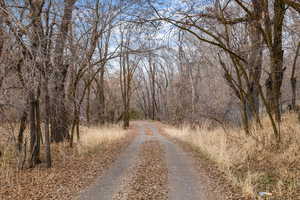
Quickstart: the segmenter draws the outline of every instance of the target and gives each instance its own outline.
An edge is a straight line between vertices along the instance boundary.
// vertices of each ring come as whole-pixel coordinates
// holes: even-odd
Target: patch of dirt
[[[6,200],[27,200],[50,199],[61,200],[72,199],[74,195],[93,182],[96,177],[101,176],[104,172],[114,161],[117,157],[130,143],[137,134],[136,131],[129,131],[128,136],[118,141],[103,145],[97,152],[83,155],[78,155],[75,150],[65,147],[53,145],[52,147],[53,163],[53,168],[48,169],[41,165],[33,169],[20,171],[13,169],[6,175],[2,174],[0,178],[0,199]]]
[[[140,150],[138,160],[138,164],[128,172],[129,175],[125,178],[121,187],[121,191],[120,191],[114,196],[113,200],[168,200],[168,186],[167,188],[168,177],[167,166],[165,160],[165,153],[162,145],[158,141],[154,140],[150,140],[143,143]]]

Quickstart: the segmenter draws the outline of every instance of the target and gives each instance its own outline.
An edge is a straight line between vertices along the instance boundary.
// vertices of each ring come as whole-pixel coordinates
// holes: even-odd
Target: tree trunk
[[[49,129],[50,121],[49,116],[50,118],[50,100],[48,86],[48,77],[45,77],[44,89],[45,99],[45,122],[44,126],[45,130],[45,143],[46,159],[46,163],[48,168],[50,168],[52,165],[51,154],[50,137],[50,133]]]
[[[2,27],[3,25],[3,19],[0,13],[0,19],[1,17],[0,22],[0,58],[2,55],[4,43],[4,30],[3,32],[4,28]],[[1,10],[0,12],[1,14]]]
[[[276,116],[275,117],[276,121],[280,122],[281,120],[280,99],[281,101],[281,88],[283,76],[282,62],[283,60],[283,51],[280,52],[280,53],[277,51],[273,52],[272,51],[271,60],[271,67],[272,69],[270,78],[271,82],[271,90],[269,94],[269,100],[272,113]]]
[[[20,126],[18,135],[17,146],[18,151],[21,152],[22,150],[23,140],[24,136],[24,132],[26,128],[27,120],[27,113],[24,109],[20,122]]]
[[[156,94],[155,85],[156,73],[155,64],[152,64],[150,61],[149,65],[150,63],[150,68],[151,84],[151,99],[152,97],[151,102],[151,119],[154,120],[155,120],[156,108]]]
[[[126,102],[124,107],[123,122],[123,126],[125,129],[129,128],[130,114],[129,108],[129,104],[130,103]]]
[[[295,111],[297,110],[296,107],[296,98],[297,94],[296,93],[296,88],[297,80],[295,76],[295,73],[297,64],[297,60],[299,55],[300,49],[300,42],[299,42],[297,47],[293,63],[292,72],[290,80],[292,92],[292,96],[291,109]]]
[[[271,91],[269,99],[270,105],[271,110],[273,115],[275,115],[275,117],[276,121],[280,122],[281,120],[280,102],[281,96],[281,88],[283,77],[283,71],[284,73],[283,64],[283,56],[282,39],[283,25],[284,17],[286,10],[285,5],[282,0],[275,0],[274,5],[274,17],[273,22],[274,20],[273,31],[273,42],[271,47],[269,47],[270,51],[271,67],[270,65],[271,71],[270,77],[271,83]],[[279,141],[281,136],[277,136],[277,140]]]
[[[57,37],[55,49],[54,68],[54,75],[55,79],[53,81],[54,86],[54,90],[52,94],[53,95],[51,101],[52,101],[51,134],[52,140],[56,142],[62,142],[65,138],[69,138],[69,118],[66,100],[65,97],[65,82],[67,74],[68,68],[68,64],[64,64],[64,53],[65,45],[70,26],[72,21],[72,14],[76,0],[64,0],[64,12],[61,23],[60,27],[60,31]]]
[[[69,138],[69,132],[68,134],[69,128],[69,118],[68,111],[65,104],[64,85],[65,84],[63,84],[56,88],[54,94],[57,94],[52,98],[52,102],[51,123],[51,137],[52,141],[57,142],[61,142],[65,140],[63,139]]]
[[[40,157],[40,145],[42,142],[42,134],[41,127],[40,110],[40,104],[39,99],[36,99],[35,102],[35,113],[36,117],[35,115],[36,125],[36,137],[37,135],[36,140],[37,138],[36,142],[38,147],[37,148],[37,156],[35,156],[39,159],[37,159],[37,164],[41,162],[39,158]]]
[[[77,141],[81,140],[80,139],[80,128],[79,130],[80,126],[80,122],[79,115],[77,115],[76,126],[76,131]]]
[[[290,80],[292,93],[291,108],[293,111],[296,111],[296,98],[297,94],[296,93],[296,87],[297,81],[296,77],[292,77]]]
[[[72,149],[74,140],[75,129],[76,129],[77,141],[81,140],[80,139],[79,124],[79,110],[78,112],[77,107],[75,104],[74,109],[74,116],[72,124],[71,133],[70,142],[70,146]]]
[[[99,103],[99,121],[101,125],[105,123],[105,104],[104,87],[104,78],[105,68],[103,65],[102,68],[100,72],[100,77],[98,89]]]
[[[36,100],[33,92],[30,92],[29,94],[30,96],[29,111],[29,115],[30,133],[30,146],[29,150],[30,152],[29,163],[29,168],[31,168],[35,166],[36,164],[40,163],[39,157],[40,147],[40,143],[37,129],[36,120]]]
[[[241,113],[242,121],[244,129],[246,135],[250,135],[249,122],[249,120],[247,110],[247,106],[248,106],[245,98],[241,92],[241,100],[240,98],[242,109]]]
[[[70,144],[69,142],[71,149],[73,147],[74,137],[75,128],[77,115],[76,104],[74,107],[74,113],[72,125],[71,129],[70,142],[69,140]]]
[[[87,87],[87,95],[86,102],[87,100],[86,104],[87,102],[86,111],[87,124],[89,127],[90,121],[90,96],[91,86],[90,83]]]
[[[248,117],[250,121],[255,117],[257,123],[261,125],[259,114],[260,107],[259,90],[259,86],[261,77],[262,67],[262,59],[263,47],[262,36],[260,28],[260,21],[262,17],[262,9],[259,0],[252,0],[252,4],[254,9],[253,14],[253,19],[250,20],[248,28],[249,34],[250,43],[251,47],[250,52],[248,59],[248,65],[247,67],[249,71],[249,84],[247,88],[247,100],[246,105]]]

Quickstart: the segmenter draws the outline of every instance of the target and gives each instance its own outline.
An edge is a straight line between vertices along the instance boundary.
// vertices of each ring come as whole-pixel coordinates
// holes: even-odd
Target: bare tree
[[[76,0],[64,0],[64,12],[59,29],[59,32],[55,44],[54,72],[53,77],[53,83],[54,87],[52,92],[51,105],[52,110],[51,115],[51,138],[56,142],[60,142],[69,137],[69,118],[68,111],[66,103],[66,96],[65,92],[66,78],[70,62],[69,64],[65,60],[64,52],[66,47],[66,43],[72,21],[72,15],[74,7]]]
[[[130,107],[132,92],[132,85],[133,77],[135,72],[138,67],[140,60],[138,57],[135,57],[131,58],[131,54],[126,50],[129,49],[132,41],[134,32],[131,29],[134,27],[128,26],[123,29],[120,30],[121,34],[121,39],[120,60],[119,62],[120,66],[120,86],[121,90],[124,109],[122,116],[123,120],[123,125],[124,129],[129,127],[130,115]]]

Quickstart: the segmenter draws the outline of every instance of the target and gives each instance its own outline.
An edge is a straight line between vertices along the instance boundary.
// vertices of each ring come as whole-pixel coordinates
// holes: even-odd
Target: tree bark
[[[126,102],[124,106],[123,122],[123,126],[126,130],[129,126],[130,118],[130,108],[128,102]]]
[[[39,163],[40,163],[39,155],[40,149],[40,144],[37,127],[36,120],[36,112],[37,114],[36,106],[37,102],[35,98],[34,93],[31,91],[29,94],[30,101],[29,104],[29,115],[30,133],[30,144],[29,153],[30,151],[29,164],[28,162],[29,168],[35,167],[34,166]]]
[[[76,105],[74,107],[74,115],[71,129],[70,144],[71,149],[73,146],[74,139],[75,129],[76,129],[77,142],[78,141],[80,140],[79,124],[80,121],[79,120],[79,111]]]
[[[87,93],[86,104],[87,102],[86,109],[86,116],[87,124],[89,127],[90,121],[90,96],[91,90],[91,86],[89,83],[89,86],[87,88]]]
[[[99,121],[101,125],[105,123],[105,104],[104,87],[104,78],[105,68],[103,65],[102,68],[100,71],[100,78],[98,86],[99,103]]]
[[[47,166],[49,169],[52,165],[51,153],[50,138],[50,132],[49,128],[50,122],[50,101],[48,85],[48,77],[45,77],[44,86],[45,104],[45,108],[44,106],[45,112],[45,122],[44,126],[45,132],[45,143],[46,161]]]
[[[35,101],[35,113],[36,117],[35,115],[36,125],[36,137],[37,141],[36,141],[38,148],[37,147],[38,152],[37,150],[37,156],[35,156],[39,159],[37,159],[37,164],[39,164],[41,162],[39,158],[41,157],[40,156],[40,147],[42,142],[42,138],[41,123],[40,110],[40,106],[39,97],[37,97],[37,99]]]
[[[152,64],[150,60],[149,64],[150,70],[151,84],[150,89],[151,87],[151,119],[154,120],[155,120],[156,116],[155,117],[156,113],[156,94],[155,85],[156,73],[155,64]]]
[[[65,42],[67,39],[67,37],[72,20],[72,14],[76,0],[64,0],[64,13],[63,15],[59,33],[56,42],[55,53],[55,57],[54,61],[55,65],[54,75],[55,79],[53,83],[54,85],[54,90],[52,94],[52,98],[51,100],[52,104],[51,123],[51,137],[53,141],[58,142],[62,142],[65,138],[69,138],[69,118],[66,100],[65,97],[65,82],[67,74],[68,68],[68,64],[64,64],[64,56]]]
[[[273,26],[271,23],[270,16],[269,18],[268,2],[264,0],[263,6],[264,4],[265,32],[265,40],[268,46],[270,54],[270,74],[266,84],[267,86],[267,93],[268,101],[270,105],[270,109],[275,118],[277,122],[281,122],[281,113],[280,106],[281,92],[281,88],[283,77],[284,68],[283,67],[283,53],[282,40],[283,26],[284,18],[286,10],[285,4],[283,0],[274,0],[274,9]],[[277,141],[280,141],[280,135],[277,135]]]
[[[259,0],[252,0],[253,10],[253,15],[249,22],[248,30],[249,32],[250,46],[251,44],[250,50],[250,54],[249,54],[247,67],[249,72],[249,84],[247,88],[247,100],[246,107],[248,118],[251,121],[255,117],[257,124],[261,124],[259,116],[260,105],[259,92],[259,86],[261,77],[262,67],[262,55],[263,47],[262,36],[261,32],[260,21],[262,17],[262,9]]]
[[[296,98],[297,94],[296,93],[296,88],[297,78],[295,77],[295,73],[297,64],[297,60],[299,55],[300,49],[300,42],[299,42],[297,47],[293,63],[292,72],[290,80],[292,92],[292,96],[291,109],[295,111],[297,110],[296,107]]]
[[[4,30],[3,26],[4,22],[3,24],[3,19],[1,11],[0,12],[0,58],[1,58],[3,50],[4,44]]]
[[[24,132],[26,128],[27,122],[27,112],[25,109],[22,114],[22,116],[20,120],[20,126],[18,136],[17,144],[17,148],[19,152],[22,152],[22,148],[24,135]]]

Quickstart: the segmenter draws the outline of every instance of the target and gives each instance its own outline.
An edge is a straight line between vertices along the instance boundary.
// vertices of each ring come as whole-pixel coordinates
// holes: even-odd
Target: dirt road
[[[210,200],[217,199],[216,195],[210,193],[195,168],[192,157],[185,152],[176,144],[170,141],[159,133],[158,129],[154,123],[146,122],[137,122],[134,127],[138,129],[139,134],[131,144],[120,156],[103,177],[98,177],[92,185],[80,193],[76,199],[85,200],[122,200],[129,199],[140,200],[145,199],[162,200],[166,199],[175,200]]]

